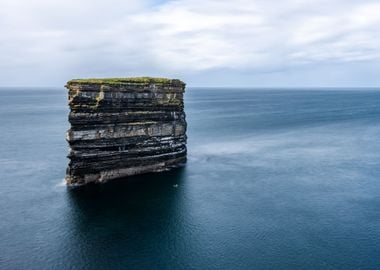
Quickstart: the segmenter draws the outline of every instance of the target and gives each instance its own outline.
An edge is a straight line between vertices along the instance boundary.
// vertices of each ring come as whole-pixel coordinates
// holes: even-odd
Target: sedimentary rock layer
[[[69,90],[69,104],[70,108],[69,119],[71,126],[67,133],[67,140],[70,146],[70,152],[68,156],[70,160],[67,170],[66,181],[68,185],[81,185],[92,182],[103,182],[113,179],[144,173],[161,171],[180,166],[186,162],[186,124],[183,97],[185,84],[179,80],[143,77],[143,78],[73,80],[68,82],[66,86]]]

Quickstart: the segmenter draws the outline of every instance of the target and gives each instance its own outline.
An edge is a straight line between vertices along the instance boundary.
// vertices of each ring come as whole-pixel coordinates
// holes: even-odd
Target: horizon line
[[[380,85],[378,86],[235,86],[231,85],[227,86],[202,86],[196,85],[194,86],[190,85],[186,85],[186,88],[229,88],[250,89],[380,89]],[[52,86],[40,86],[36,85],[28,86],[22,86],[24,85],[17,86],[13,85],[13,86],[0,85],[0,88],[65,88],[65,86],[64,85],[60,86],[54,85],[56,86],[50,85]]]

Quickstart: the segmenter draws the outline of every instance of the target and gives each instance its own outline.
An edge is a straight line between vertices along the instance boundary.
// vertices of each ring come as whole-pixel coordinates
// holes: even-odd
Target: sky
[[[0,0],[0,86],[63,86],[66,81],[75,78],[108,77],[153,76],[181,79],[191,86],[284,87],[375,87],[380,85],[380,0],[184,0],[161,1],[155,0]]]

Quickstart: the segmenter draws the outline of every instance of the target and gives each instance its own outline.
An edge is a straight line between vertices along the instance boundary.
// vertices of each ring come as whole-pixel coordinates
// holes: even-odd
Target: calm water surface
[[[66,155],[68,150],[64,135],[68,128],[66,91],[62,89],[1,88],[0,96],[0,269],[380,269],[380,91],[367,89],[325,90],[188,89],[185,97],[188,123],[188,162],[186,168],[166,173],[148,175],[70,191],[62,183],[67,163]]]

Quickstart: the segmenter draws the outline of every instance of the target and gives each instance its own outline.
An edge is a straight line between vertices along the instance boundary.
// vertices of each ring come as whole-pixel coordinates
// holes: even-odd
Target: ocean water
[[[64,137],[68,127],[67,116],[68,112],[66,90],[58,88],[0,88],[0,269],[346,269],[380,269],[380,91],[373,89],[278,89],[188,88],[185,102],[188,124],[188,162],[185,168],[160,174],[151,174],[75,190],[68,189],[63,185],[68,147]]]

